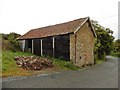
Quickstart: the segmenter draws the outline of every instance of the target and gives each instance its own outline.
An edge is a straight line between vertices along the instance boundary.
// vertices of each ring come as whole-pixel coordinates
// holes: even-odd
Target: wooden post
[[[32,54],[34,54],[34,40],[32,38]]]
[[[77,41],[76,43],[77,39],[76,41],[77,35],[75,35],[75,65],[77,62],[76,57],[76,53]]]
[[[24,39],[22,42],[23,43],[22,48],[23,52],[25,52],[25,43],[26,43]]]
[[[42,38],[41,40],[41,56],[43,56],[43,52],[42,43]]]
[[[55,55],[54,50],[55,45],[54,47],[55,42],[55,38],[53,36],[53,57],[55,56],[54,53]]]

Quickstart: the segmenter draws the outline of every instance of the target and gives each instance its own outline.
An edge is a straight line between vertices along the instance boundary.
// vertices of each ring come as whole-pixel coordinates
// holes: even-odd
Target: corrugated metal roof
[[[59,24],[49,26],[35,29],[31,30],[22,36],[18,38],[20,39],[24,39],[37,38],[41,38],[50,36],[59,35],[65,34],[72,33],[81,25],[83,24],[86,19],[89,19],[87,18],[82,18],[78,19],[71,21]]]

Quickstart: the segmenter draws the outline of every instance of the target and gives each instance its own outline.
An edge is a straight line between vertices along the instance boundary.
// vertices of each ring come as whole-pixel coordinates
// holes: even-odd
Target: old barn
[[[22,50],[26,52],[30,52],[36,55],[38,55],[43,56],[41,55],[47,56],[64,59],[64,60],[68,60],[72,62],[76,65],[81,67],[84,65],[93,64],[94,62],[94,55],[93,51],[94,47],[94,37],[96,37],[96,36],[95,32],[93,28],[89,17],[85,18],[82,18],[67,22],[59,24],[49,26],[35,29],[31,30],[19,38],[20,42],[21,42],[21,46]]]

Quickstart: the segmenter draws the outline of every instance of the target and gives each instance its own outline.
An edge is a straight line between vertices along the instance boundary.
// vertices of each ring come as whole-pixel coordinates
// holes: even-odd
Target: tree
[[[115,40],[115,42],[113,44],[114,48],[113,52],[115,53],[120,52],[120,39],[119,39]]]
[[[13,32],[9,34],[2,34],[2,49],[5,50],[12,50],[13,51],[20,50],[20,48],[19,43],[17,39],[20,35],[21,37],[21,35]]]
[[[95,50],[94,48],[95,57],[99,59],[104,59],[105,57],[105,55],[109,55],[110,53],[113,49],[113,45],[114,37],[111,35],[113,35],[113,31],[108,28],[106,28],[102,26],[99,24],[97,24],[99,23],[95,21],[91,21],[93,22],[93,26],[96,32],[97,36],[97,37],[95,41]]]
[[[16,33],[12,32],[13,33],[8,34],[8,40],[12,43],[17,44],[18,43],[17,40],[18,37],[22,35]]]

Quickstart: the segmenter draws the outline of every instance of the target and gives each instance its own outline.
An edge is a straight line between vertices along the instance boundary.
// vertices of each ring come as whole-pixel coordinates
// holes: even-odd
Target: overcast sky
[[[61,23],[72,20],[89,16],[92,20],[96,20],[97,21],[103,26],[109,28],[114,31],[114,35],[117,39],[118,37],[118,1],[120,0],[0,0],[0,31],[1,31],[0,33],[6,33],[15,32],[23,35],[24,34],[28,31],[32,29],[46,26],[51,25],[58,24],[56,23]]]

